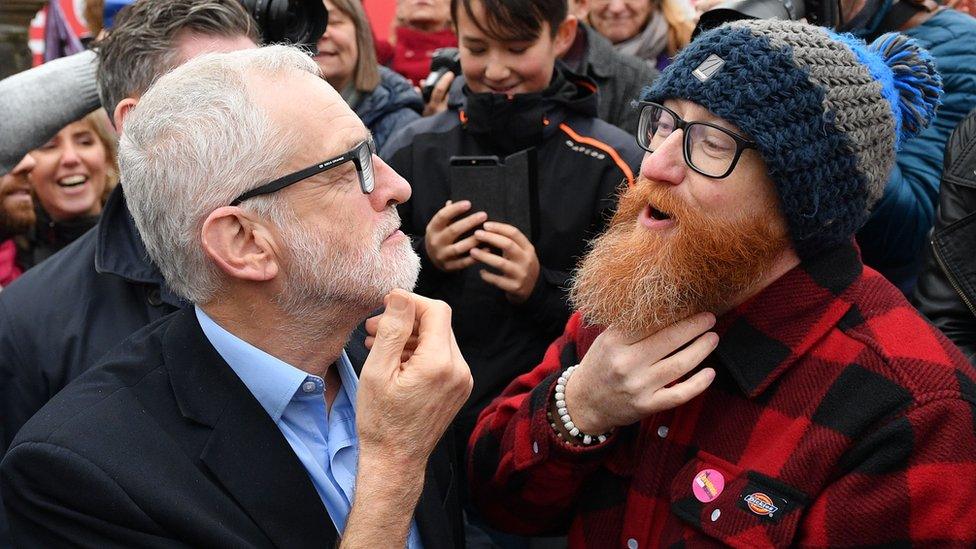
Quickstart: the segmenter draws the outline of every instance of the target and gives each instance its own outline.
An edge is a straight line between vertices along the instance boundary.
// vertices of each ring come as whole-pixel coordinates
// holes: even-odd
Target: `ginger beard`
[[[707,311],[723,314],[760,281],[777,256],[791,244],[776,204],[766,204],[758,216],[732,221],[712,218],[686,204],[666,185],[643,179],[622,194],[617,211],[607,231],[595,240],[573,279],[570,294],[572,302],[590,324],[617,327],[635,335],[648,335],[696,313]],[[656,209],[669,215],[675,224],[664,231],[648,229],[638,222],[638,215],[651,205]]]

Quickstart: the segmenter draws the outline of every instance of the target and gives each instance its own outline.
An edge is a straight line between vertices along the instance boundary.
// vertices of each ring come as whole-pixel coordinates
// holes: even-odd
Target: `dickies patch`
[[[781,518],[795,508],[801,502],[795,501],[792,497],[788,499],[776,491],[754,481],[750,480],[740,495],[737,502],[738,507],[766,521],[779,522]]]
[[[772,518],[779,509],[773,502],[769,496],[762,492],[755,492],[744,497],[743,500],[746,504],[747,508],[755,514]]]

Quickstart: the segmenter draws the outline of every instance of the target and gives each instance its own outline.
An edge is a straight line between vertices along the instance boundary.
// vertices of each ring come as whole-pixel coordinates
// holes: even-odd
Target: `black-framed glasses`
[[[375,153],[375,146],[372,138],[368,138],[350,150],[343,154],[286,175],[259,186],[244,193],[235,199],[230,205],[236,206],[245,200],[258,196],[273,193],[281,190],[286,187],[348,162],[353,162],[357,172],[361,189],[364,194],[372,193],[374,186],[374,177],[372,157]]]
[[[708,177],[719,179],[724,178],[731,174],[744,150],[757,148],[756,143],[717,125],[705,122],[689,122],[682,119],[674,112],[660,104],[652,102],[639,102],[640,111],[637,135],[637,142],[645,151],[652,152],[676,129],[684,130],[683,154],[686,164],[695,171]]]

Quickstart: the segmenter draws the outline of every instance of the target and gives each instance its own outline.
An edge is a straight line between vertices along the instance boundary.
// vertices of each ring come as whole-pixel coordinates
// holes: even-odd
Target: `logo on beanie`
[[[704,83],[718,72],[725,63],[724,59],[715,54],[711,54],[695,69],[691,72],[699,81]]]

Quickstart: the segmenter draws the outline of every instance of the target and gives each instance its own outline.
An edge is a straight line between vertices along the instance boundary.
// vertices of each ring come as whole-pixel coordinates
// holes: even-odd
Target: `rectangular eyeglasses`
[[[357,172],[361,191],[365,194],[372,193],[374,186],[374,177],[372,157],[375,153],[375,146],[371,136],[349,151],[341,155],[323,161],[273,180],[248,191],[242,194],[231,203],[232,206],[237,206],[245,200],[258,196],[274,193],[301,181],[348,162],[353,162]]]
[[[676,113],[660,104],[652,102],[639,102],[640,111],[637,135],[638,144],[645,150],[653,153],[674,130],[684,130],[683,141],[683,154],[685,163],[696,172],[711,178],[721,179],[731,174],[744,150],[756,147],[756,143],[718,125],[706,122],[688,122],[680,118]]]

